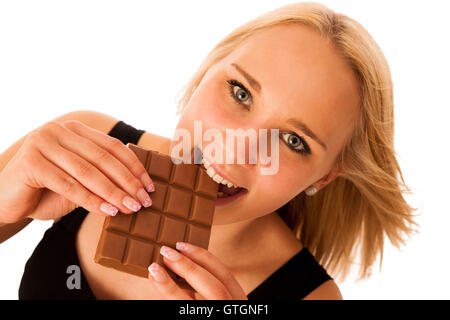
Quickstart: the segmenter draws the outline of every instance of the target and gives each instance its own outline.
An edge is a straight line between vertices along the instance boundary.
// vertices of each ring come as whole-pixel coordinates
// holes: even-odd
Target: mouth
[[[217,196],[216,205],[222,205],[227,204],[235,200],[244,196],[248,193],[247,189],[239,186],[223,177],[223,174],[219,172],[218,168],[213,164],[209,163],[205,158],[202,158],[202,165],[208,174],[215,182],[219,183],[218,193]]]

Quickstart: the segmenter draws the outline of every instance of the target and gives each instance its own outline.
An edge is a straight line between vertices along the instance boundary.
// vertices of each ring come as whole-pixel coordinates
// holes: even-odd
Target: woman
[[[130,214],[149,204],[152,190],[150,178],[125,144],[131,142],[146,148],[170,154],[174,146],[169,139],[150,134],[108,116],[90,112],[69,114],[38,128],[2,154],[1,197],[3,205],[0,219],[13,234],[31,218],[55,220],[27,263],[19,292],[19,298],[118,299],[252,299],[263,298],[342,299],[339,289],[327,271],[344,280],[358,252],[361,256],[360,279],[370,276],[369,270],[378,255],[383,253],[384,235],[396,246],[403,242],[402,233],[413,234],[413,208],[408,205],[402,195],[407,190],[393,150],[394,127],[392,82],[388,65],[380,49],[364,28],[353,20],[316,3],[295,3],[269,12],[239,27],[213,48],[187,85],[179,102],[180,119],[176,129],[185,129],[194,136],[194,120],[201,120],[203,129],[276,128],[280,131],[279,170],[275,175],[259,175],[262,164],[214,164],[215,172],[233,184],[247,189],[247,193],[226,204],[217,202],[208,250],[181,244],[174,250],[162,247],[165,267],[152,264],[147,280],[95,264],[93,258],[105,215],[120,212]],[[81,285],[79,289],[67,289],[68,266],[81,266]],[[187,280],[196,292],[181,289],[168,277],[164,268],[168,268]]]

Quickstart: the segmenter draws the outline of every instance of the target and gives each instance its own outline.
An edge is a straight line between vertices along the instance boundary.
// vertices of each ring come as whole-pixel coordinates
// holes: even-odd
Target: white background
[[[0,152],[34,128],[66,112],[83,109],[95,110],[109,114],[134,126],[170,138],[176,123],[175,110],[176,95],[212,47],[234,28],[262,13],[293,1],[119,1],[0,1]],[[449,230],[450,214],[447,191],[449,155],[448,149],[449,89],[449,29],[447,1],[322,1],[322,3],[359,21],[373,36],[389,61],[395,86],[395,145],[406,182],[416,194],[407,200],[424,214],[418,219],[421,234],[413,238],[399,251],[387,241],[381,272],[375,264],[373,276],[368,280],[354,284],[354,277],[338,284],[345,299],[449,299]],[[0,299],[15,299],[25,263],[51,222],[34,221],[24,230],[0,246]]]

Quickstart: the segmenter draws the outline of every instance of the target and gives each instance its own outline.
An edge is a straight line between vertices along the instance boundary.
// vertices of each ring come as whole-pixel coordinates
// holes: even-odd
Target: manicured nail
[[[181,251],[185,251],[185,252],[189,250],[189,247],[187,243],[183,242],[176,242],[176,249]]]
[[[154,262],[154,263],[151,264],[148,269],[154,279],[158,282],[162,282],[166,280],[167,279],[162,269],[158,264]]]
[[[151,179],[147,173],[143,173],[141,177],[141,180],[145,187],[148,192],[152,192],[155,191],[155,188],[153,183],[152,183]]]
[[[152,202],[148,194],[145,190],[144,188],[140,188],[137,193],[137,196],[138,198],[144,206],[145,207],[149,207],[152,203]]]
[[[117,214],[118,210],[116,207],[106,202],[102,202],[100,206],[100,210],[105,213],[111,216],[115,216]]]
[[[136,211],[140,210],[141,206],[139,203],[129,196],[125,196],[123,199],[122,204],[131,210],[136,212]]]
[[[181,254],[171,248],[170,248],[166,246],[162,246],[160,250],[160,252],[163,256],[172,261],[176,261],[180,260],[181,256]]]

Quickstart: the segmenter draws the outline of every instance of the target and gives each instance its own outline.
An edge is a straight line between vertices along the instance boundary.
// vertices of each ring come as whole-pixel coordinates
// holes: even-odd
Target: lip
[[[249,190],[245,189],[241,189],[237,194],[230,196],[216,199],[216,206],[221,206],[229,204],[231,202],[235,201],[240,198],[241,198],[247,194]]]
[[[237,186],[246,190],[247,191],[249,191],[245,187],[238,184],[232,179],[230,179],[228,175],[224,174],[216,165],[216,164],[212,162],[203,154],[202,155],[213,169],[218,174],[223,178],[229,182],[230,182],[235,186]],[[205,166],[202,163],[203,167]]]

